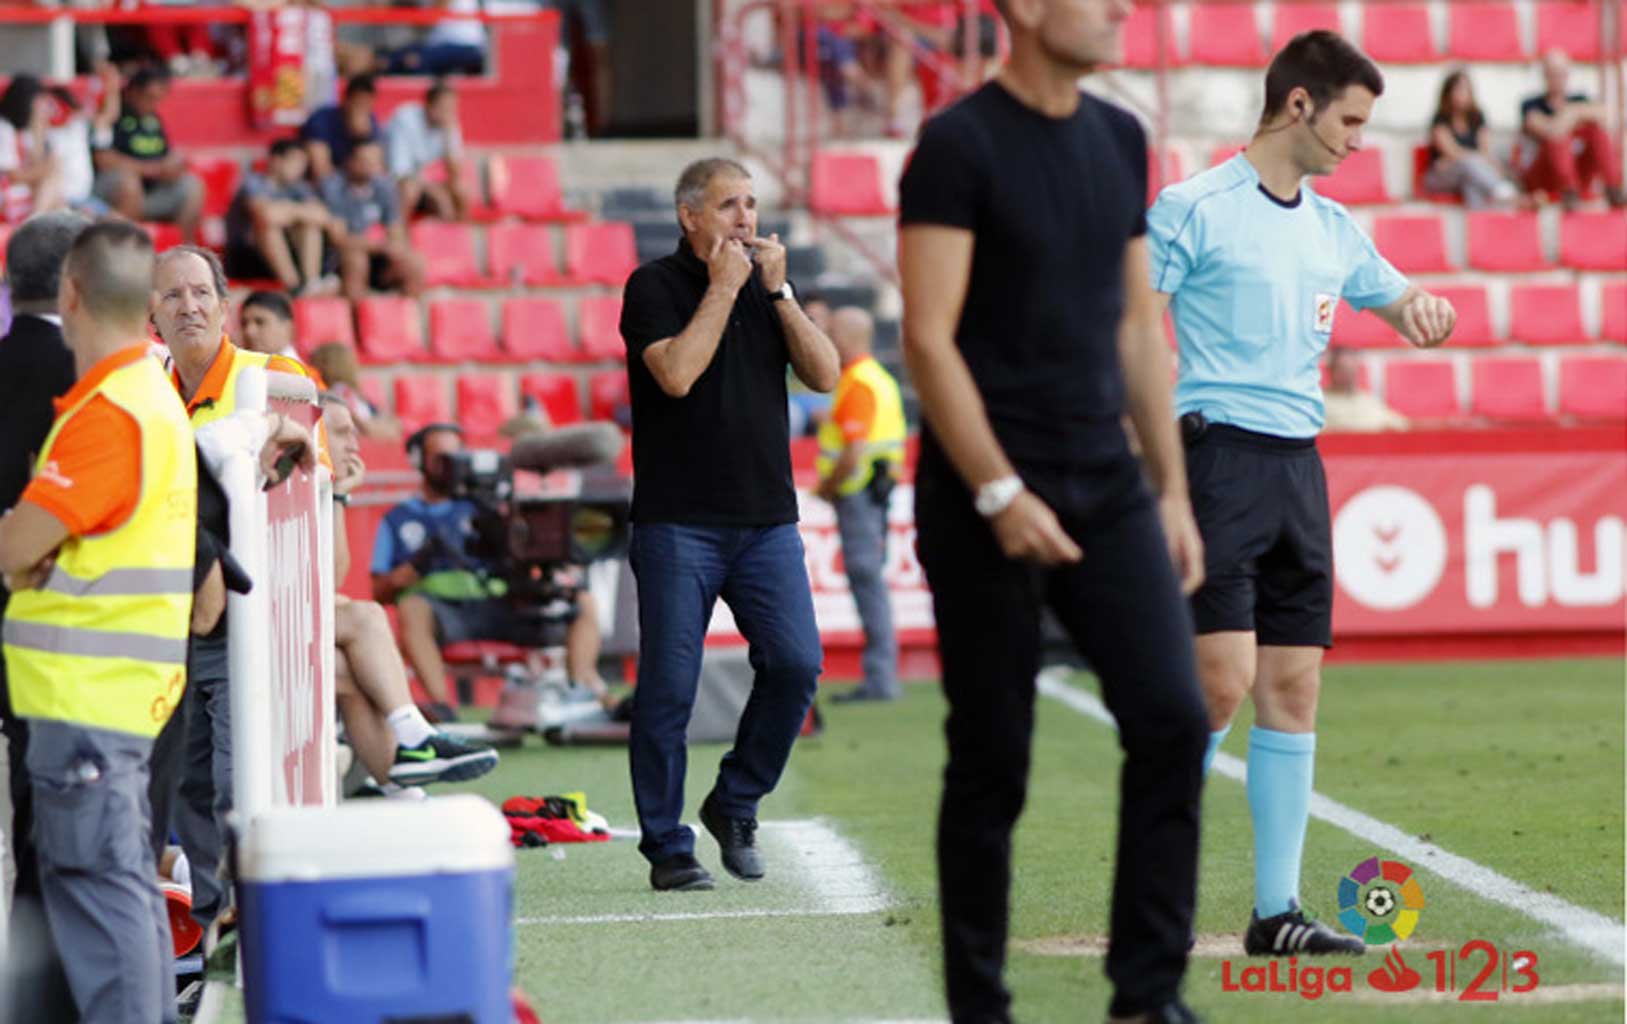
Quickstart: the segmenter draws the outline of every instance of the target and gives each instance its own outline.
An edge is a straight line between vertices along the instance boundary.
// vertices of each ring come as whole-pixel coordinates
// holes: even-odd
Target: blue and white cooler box
[[[240,851],[242,965],[249,1024],[357,1024],[424,1019],[506,1024],[512,1020],[511,987],[514,859],[507,824],[494,806],[477,796],[461,795],[416,802],[386,800],[346,803],[334,808],[280,807],[255,817]]]

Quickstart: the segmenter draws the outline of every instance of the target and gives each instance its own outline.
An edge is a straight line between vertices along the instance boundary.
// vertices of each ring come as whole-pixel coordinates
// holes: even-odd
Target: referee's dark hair
[[[1304,88],[1310,96],[1313,107],[1310,117],[1318,115],[1350,85],[1365,86],[1376,98],[1384,92],[1384,79],[1378,67],[1354,45],[1337,33],[1322,28],[1297,35],[1274,57],[1266,74],[1264,107],[1260,120],[1263,125],[1285,109],[1291,91],[1297,87]]]
[[[251,308],[258,307],[266,310],[285,322],[293,320],[293,310],[290,299],[285,293],[263,290],[257,290],[249,294],[243,301],[240,308],[240,313],[245,312]]]

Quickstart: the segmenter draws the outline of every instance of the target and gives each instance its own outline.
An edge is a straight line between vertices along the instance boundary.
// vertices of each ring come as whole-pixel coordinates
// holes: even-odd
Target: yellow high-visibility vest
[[[858,467],[837,489],[841,496],[856,494],[870,484],[877,460],[887,462],[895,478],[904,462],[906,425],[899,386],[891,374],[873,357],[866,357],[844,369],[837,385],[831,406],[832,410],[840,409],[847,395],[856,387],[867,387],[875,399],[875,412]],[[847,445],[840,426],[832,416],[822,423],[818,432],[819,448],[816,469],[821,479],[826,478]]]
[[[193,435],[185,412],[156,360],[144,356],[114,370],[59,415],[39,455],[38,466],[44,470],[63,424],[92,398],[100,394],[132,417],[139,426],[141,449],[140,495],[127,521],[102,534],[70,537],[59,549],[54,569],[42,586],[13,594],[6,611],[3,638],[12,705],[19,716],[57,720],[150,737],[156,735],[170,716],[184,688],[195,551],[197,484]]]

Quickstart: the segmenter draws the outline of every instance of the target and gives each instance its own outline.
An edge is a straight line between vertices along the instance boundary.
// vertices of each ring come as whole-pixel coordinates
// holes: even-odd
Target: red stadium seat
[[[1135,69],[1150,69],[1159,66],[1159,56],[1157,32],[1159,16],[1163,17],[1164,40],[1163,63],[1165,67],[1179,67],[1181,62],[1177,49],[1174,28],[1167,3],[1137,5],[1124,25],[1124,66]]]
[[[894,210],[885,195],[880,164],[875,156],[867,153],[841,153],[821,150],[815,154],[811,172],[809,207],[813,213],[829,216],[889,216]]]
[[[1542,285],[1520,284],[1512,288],[1511,297],[1510,340],[1531,345],[1558,345],[1587,344],[1589,340],[1581,319],[1579,294],[1575,285]]]
[[[410,432],[432,422],[448,422],[452,420],[451,410],[448,404],[444,377],[437,375],[404,375],[396,376],[394,381],[395,413],[404,430]]]
[[[577,358],[567,331],[563,311],[558,301],[544,298],[513,298],[505,301],[502,310],[502,345],[508,355],[522,361],[571,362]]]
[[[478,299],[438,299],[429,305],[430,353],[433,360],[444,363],[483,362],[502,358],[497,349],[486,303]]]
[[[1457,321],[1448,344],[1454,347],[1477,347],[1494,346],[1500,343],[1491,323],[1488,297],[1485,287],[1480,285],[1459,285],[1428,289],[1433,293],[1450,301],[1457,312]]]
[[[1158,148],[1149,144],[1147,151],[1148,159],[1148,206],[1154,201],[1163,187],[1183,181],[1185,176],[1179,151],[1170,147],[1163,152],[1162,168],[1157,160]]]
[[[566,230],[566,277],[575,282],[596,282],[620,288],[638,265],[634,231],[630,224],[622,222],[596,222],[570,225]]]
[[[187,168],[201,180],[204,186],[204,203],[202,213],[204,217],[216,217],[225,215],[239,187],[242,177],[241,164],[235,159],[228,157],[193,157],[186,161]]]
[[[1229,67],[1261,67],[1268,61],[1252,4],[1213,3],[1207,4],[1200,3],[1190,7],[1189,58],[1193,64]]]
[[[308,297],[295,299],[293,303],[296,347],[304,356],[321,344],[336,342],[354,348],[356,343],[352,306],[348,300],[338,297]]]
[[[1376,348],[1402,346],[1408,344],[1390,325],[1370,311],[1358,312],[1341,299],[1336,313],[1331,338],[1331,345],[1352,348]]]
[[[359,389],[363,397],[372,407],[377,414],[384,414],[388,412],[390,405],[385,381],[382,377],[371,374],[363,374],[359,382]]]
[[[1543,248],[1539,220],[1533,212],[1509,213],[1473,211],[1467,214],[1467,265],[1473,269],[1501,272],[1528,272],[1548,269],[1550,265]]]
[[[491,277],[501,285],[525,284],[546,286],[560,284],[564,280],[557,269],[551,228],[547,225],[519,223],[499,223],[491,225],[487,232],[487,246]]]
[[[1515,8],[1512,3],[1485,0],[1485,2],[1454,2],[1447,5],[1449,18],[1448,57],[1456,61],[1477,62],[1526,62],[1529,54],[1522,40]]]
[[[520,377],[520,392],[527,398],[535,398],[543,407],[553,425],[558,426],[579,422],[582,416],[578,382],[573,375],[566,373],[529,373]]]
[[[1434,420],[1459,418],[1463,413],[1457,391],[1454,364],[1448,360],[1391,359],[1386,363],[1384,400],[1387,405],[1411,419]]]
[[[629,392],[627,376],[625,369],[596,372],[589,380],[590,418],[595,420],[613,421],[617,407],[627,404]]]
[[[1627,281],[1617,281],[1603,285],[1601,289],[1601,324],[1600,337],[1604,340],[1627,343]]]
[[[1407,273],[1441,273],[1456,270],[1446,250],[1445,227],[1441,218],[1433,215],[1416,216],[1379,216],[1374,219],[1372,238],[1378,250],[1400,270]]]
[[[1273,5],[1273,24],[1270,52],[1274,55],[1298,34],[1316,29],[1325,29],[1342,32],[1337,5],[1306,3],[1278,3]]]
[[[1627,419],[1627,357],[1619,356],[1584,357],[1572,356],[1560,362],[1560,375],[1558,413],[1588,419],[1619,420]]]
[[[359,351],[364,361],[373,364],[385,364],[424,359],[427,353],[424,347],[419,306],[415,299],[397,296],[375,296],[361,300],[357,305]]]
[[[1454,204],[1461,204],[1462,196],[1455,192],[1431,192],[1423,182],[1431,163],[1431,148],[1426,144],[1413,147],[1413,169],[1412,192],[1416,199],[1433,203]]]
[[[1559,261],[1564,266],[1576,269],[1620,272],[1627,269],[1627,210],[1566,213],[1561,222]]]
[[[488,165],[493,205],[500,213],[518,216],[528,220],[569,221],[586,219],[587,213],[566,208],[561,193],[556,166],[551,156],[493,156]]]
[[[513,382],[507,374],[495,373],[491,374],[464,374],[459,377],[455,386],[457,402],[457,422],[474,438],[495,436],[503,423],[515,415],[517,408]]]
[[[179,226],[173,223],[143,222],[138,225],[147,232],[152,241],[155,252],[161,252],[182,243],[183,238]]]
[[[578,345],[583,361],[596,362],[625,359],[626,348],[619,331],[622,299],[618,294],[582,297],[577,303]]]
[[[1566,2],[1562,0],[1547,0],[1536,5],[1536,53],[1541,54],[1553,49],[1564,50],[1574,61],[1593,62],[1601,58],[1601,35],[1599,13],[1588,2]],[[1618,33],[1627,30],[1618,20]]]
[[[1361,37],[1363,50],[1377,63],[1425,64],[1436,63],[1441,60],[1441,53],[1434,39],[1429,9],[1425,4],[1399,3],[1373,3],[1362,5],[1363,28]]]
[[[1216,146],[1211,152],[1209,166],[1212,167],[1220,165],[1245,149],[1247,143],[1226,143]]]
[[[429,286],[448,286],[468,288],[484,287],[490,283],[480,270],[476,254],[474,228],[468,224],[422,219],[413,224],[410,229],[411,245],[424,259],[426,282]]]
[[[1545,398],[1541,362],[1533,357],[1500,358],[1482,356],[1471,361],[1472,387],[1470,406],[1471,414],[1493,420],[1514,423],[1540,423],[1551,419]]]
[[[1378,147],[1360,149],[1347,157],[1332,175],[1318,180],[1313,187],[1318,194],[1347,205],[1362,204],[1384,204],[1392,201],[1384,179],[1383,153]]]

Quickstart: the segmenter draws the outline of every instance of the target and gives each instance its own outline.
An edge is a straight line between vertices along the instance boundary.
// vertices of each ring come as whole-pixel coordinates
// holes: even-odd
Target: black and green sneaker
[[[496,750],[437,732],[416,747],[397,747],[394,764],[390,772],[391,781],[404,786],[441,782],[467,781],[484,775],[495,767],[499,758]]]

